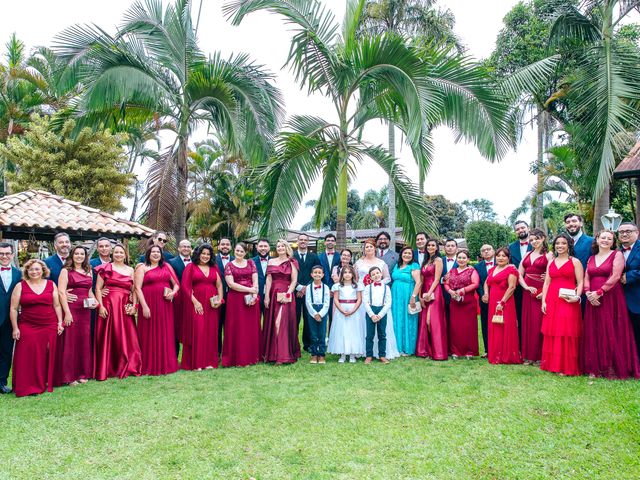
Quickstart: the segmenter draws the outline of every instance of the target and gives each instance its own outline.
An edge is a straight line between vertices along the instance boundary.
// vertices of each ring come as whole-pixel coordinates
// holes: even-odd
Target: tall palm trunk
[[[536,186],[537,196],[534,204],[533,221],[533,226],[537,228],[542,228],[544,220],[543,216],[544,212],[544,203],[542,190],[543,188],[543,171],[544,155],[547,131],[546,127],[547,125],[547,112],[543,109],[539,107],[538,109],[537,122],[537,131],[538,149],[536,163],[537,179]]]
[[[136,219],[138,205],[139,201],[139,196],[140,182],[136,177],[134,185],[134,199],[131,213],[130,217],[130,221],[135,221]]]
[[[176,214],[174,232],[176,243],[178,243],[185,238],[186,230],[186,197],[188,174],[188,163],[187,159],[188,149],[188,137],[185,135],[179,137],[177,157],[177,197]]]
[[[389,213],[388,224],[389,233],[391,237],[389,248],[391,251],[395,251],[396,245],[396,211],[395,188],[391,178],[389,176],[388,185]],[[388,149],[391,156],[395,158],[395,131],[393,123],[389,123],[388,128]]]
[[[607,183],[603,191],[600,195],[596,200],[594,206],[593,231],[594,234],[603,228],[603,225],[601,221],[601,216],[607,213],[609,209],[610,203],[610,185],[611,184]]]
[[[341,249],[346,247],[346,222],[347,210],[348,188],[348,168],[346,159],[343,160],[338,182],[337,201],[337,215],[336,238],[337,247]]]
[[[636,190],[635,207],[635,220],[636,224],[640,224],[640,178],[636,178],[635,183]]]

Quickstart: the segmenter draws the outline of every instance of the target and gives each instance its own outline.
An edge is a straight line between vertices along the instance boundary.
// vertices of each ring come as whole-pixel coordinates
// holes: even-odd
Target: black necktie
[[[306,254],[301,254],[301,263],[305,263],[305,258]]]

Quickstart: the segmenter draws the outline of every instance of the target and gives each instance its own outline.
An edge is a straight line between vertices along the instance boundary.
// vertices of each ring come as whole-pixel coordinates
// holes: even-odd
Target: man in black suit
[[[226,237],[222,237],[218,243],[218,253],[216,256],[216,263],[221,276],[223,288],[223,297],[225,301],[218,310],[220,310],[219,319],[219,324],[218,347],[219,353],[221,355],[222,347],[224,323],[226,316],[226,301],[228,289],[224,273],[224,270],[228,262],[234,260],[234,256],[231,253],[231,240]]]
[[[518,269],[522,260],[528,251],[532,250],[532,246],[529,239],[530,235],[529,225],[524,220],[518,220],[514,225],[514,229],[517,239],[508,246],[510,254],[510,262]],[[523,290],[519,283],[517,283],[514,293],[514,297],[516,308],[517,321],[519,341],[522,342],[521,332],[522,306],[522,294]]]
[[[191,242],[187,239],[182,239],[178,245],[178,255],[168,261],[174,270],[179,281],[181,284],[183,273],[185,268],[191,261],[192,247]],[[176,355],[179,355],[183,320],[183,309],[187,301],[191,301],[184,295],[184,291],[181,289],[178,294],[173,303],[174,315],[174,327],[176,342]]]
[[[309,237],[302,232],[298,237],[298,249],[294,253],[294,257],[299,265],[299,269],[296,290],[296,309],[298,326],[299,327],[301,315],[303,319],[303,349],[308,352],[311,341],[310,334],[308,327],[308,322],[312,320],[309,316],[305,307],[305,299],[306,289],[311,280],[311,272],[313,267],[320,264],[318,256],[314,253],[308,250]]]
[[[165,232],[161,231],[156,231],[149,241],[148,241],[146,246],[145,251],[152,246],[158,246],[162,251],[164,260],[168,261],[175,257],[169,252],[165,250],[165,248],[168,242],[168,236]],[[145,259],[145,255],[144,253],[138,258],[138,263],[144,263]]]
[[[258,241],[256,246],[258,254],[252,259],[255,263],[258,274],[259,284],[260,307],[262,315],[264,312],[264,292],[266,280],[266,272],[270,255],[270,245],[268,240],[263,238]]]
[[[62,232],[56,234],[54,237],[54,245],[55,253],[44,260],[45,263],[50,271],[49,279],[53,281],[57,286],[59,275],[70,252],[71,247],[70,236],[66,233]]]
[[[481,322],[481,328],[485,353],[482,356],[483,358],[487,356],[488,348],[488,303],[483,301],[482,298],[484,294],[484,285],[489,270],[495,266],[495,252],[494,247],[488,244],[484,244],[481,248],[481,259],[475,266],[476,272],[477,270],[480,280],[480,284],[477,290],[479,298],[479,302]]]
[[[6,394],[11,393],[11,389],[7,385],[8,377],[11,366],[12,357],[14,342],[12,335],[12,328],[9,315],[11,295],[16,284],[20,282],[22,275],[20,270],[12,266],[14,255],[13,245],[5,242],[0,242],[0,281],[1,285],[0,290],[0,394]]]
[[[456,240],[452,238],[447,238],[444,245],[445,255],[442,259],[443,261],[443,269],[440,283],[441,285],[443,296],[445,303],[445,312],[447,321],[448,323],[450,317],[449,314],[451,297],[449,293],[447,293],[444,287],[444,282],[447,275],[453,269],[458,267],[457,260],[458,245]]]
[[[112,245],[110,239],[106,237],[100,237],[97,242],[97,247],[98,257],[90,260],[90,265],[92,269],[93,277],[93,288],[95,289],[97,279],[96,268],[101,265],[106,264],[111,262]],[[97,313],[97,308],[91,311],[90,329],[91,327],[91,341],[94,341],[95,318]],[[103,296],[108,292],[108,288],[103,288]]]

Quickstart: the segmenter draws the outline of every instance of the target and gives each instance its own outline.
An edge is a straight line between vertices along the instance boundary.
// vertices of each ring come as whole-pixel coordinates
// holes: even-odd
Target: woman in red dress
[[[178,368],[175,346],[174,311],[172,302],[180,287],[175,273],[170,265],[164,261],[162,249],[155,245],[147,248],[144,264],[137,265],[134,278],[134,286],[139,304],[138,321],[137,325],[142,357],[142,368],[141,373],[145,375],[162,375],[176,372]]]
[[[64,384],[76,385],[87,382],[93,376],[93,356],[91,346],[91,318],[92,310],[96,308],[97,303],[92,290],[93,278],[86,249],[81,246],[77,246],[72,249],[59,276],[58,287],[61,306],[64,313],[64,324],[65,330],[58,340],[56,360],[56,386]],[[73,302],[69,297],[69,293],[75,296]],[[85,306],[85,301],[90,304]]]
[[[216,264],[213,248],[210,244],[201,244],[194,252],[191,263],[184,270],[182,280],[183,295],[185,299],[185,306],[182,331],[183,349],[181,361],[181,368],[185,370],[201,371],[205,369],[217,368],[219,363],[218,350],[219,307],[222,303],[222,280]]]
[[[629,317],[624,294],[620,279],[625,266],[624,254],[616,248],[616,241],[614,233],[608,230],[603,230],[596,236],[592,250],[593,255],[588,260],[584,284],[587,301],[584,315],[583,334],[580,353],[580,363],[582,372],[591,376],[599,376],[613,379],[640,378],[640,369],[632,327]]]
[[[296,307],[293,298],[293,293],[297,284],[298,266],[296,260],[292,258],[293,252],[287,241],[280,239],[276,244],[277,257],[268,261],[265,289],[265,316],[261,339],[261,357],[266,362],[275,362],[276,365],[288,363],[294,363],[301,357],[298,336],[298,330],[296,318]]]
[[[57,287],[52,281],[45,278],[49,275],[49,270],[41,260],[33,259],[26,262],[23,268],[23,280],[15,286],[11,297],[10,318],[13,331],[12,336],[16,342],[14,351],[12,387],[17,397],[43,393],[45,390],[53,392],[55,356],[57,336],[63,332],[62,317],[62,310],[59,303]]]
[[[521,331],[522,339],[521,343],[522,349],[522,355],[525,365],[539,364],[542,352],[542,320],[543,316],[541,307],[542,291],[544,279],[549,262],[553,260],[553,254],[548,252],[547,237],[543,230],[533,229],[530,233],[530,238],[533,248],[522,260],[519,267],[519,282],[523,289],[522,306]]]
[[[225,321],[225,332],[222,353],[222,363],[223,367],[238,366],[244,366],[258,363],[260,351],[260,302],[258,296],[258,275],[255,262],[246,260],[247,248],[245,243],[241,242],[236,245],[234,252],[235,259],[226,264],[225,271],[225,278],[229,289],[227,296],[227,313]]]
[[[496,266],[489,271],[485,284],[485,295],[488,300],[488,310],[489,326],[488,335],[489,339],[488,360],[490,364],[517,364],[522,363],[519,348],[519,343],[515,302],[513,295],[518,281],[518,269],[510,263],[510,253],[508,248],[504,247],[497,250],[496,255]],[[493,321],[496,314],[502,314],[503,324]]]
[[[131,375],[140,376],[142,359],[136,326],[133,316],[135,312],[135,295],[132,296],[133,278],[134,271],[128,264],[128,257],[123,244],[116,244],[113,249],[112,257],[113,261],[96,268],[97,279],[96,284],[96,297],[101,303],[95,323],[94,334],[94,378],[101,381],[111,377],[125,378]]]
[[[555,258],[549,263],[543,288],[542,301],[543,322],[542,327],[543,338],[542,355],[540,366],[542,370],[558,373],[562,375],[579,375],[580,371],[578,358],[581,329],[581,316],[580,297],[583,291],[583,268],[579,259],[573,257],[573,239],[567,233],[561,233],[553,240],[553,251]],[[560,289],[567,289],[573,291],[571,295],[560,295]]]
[[[440,281],[443,269],[443,262],[438,253],[438,244],[436,240],[431,239],[427,242],[426,249],[427,253],[424,257],[421,268],[422,280],[422,294],[420,300],[422,308],[419,319],[416,349],[416,356],[430,358],[434,360],[448,360],[447,328],[445,312],[445,306]]]
[[[460,250],[457,254],[458,267],[451,270],[444,284],[445,290],[451,295],[450,312],[449,338],[452,357],[464,356],[469,359],[479,355],[478,336],[477,301],[475,293],[480,284],[480,280],[478,272],[468,265],[469,257],[467,250]]]

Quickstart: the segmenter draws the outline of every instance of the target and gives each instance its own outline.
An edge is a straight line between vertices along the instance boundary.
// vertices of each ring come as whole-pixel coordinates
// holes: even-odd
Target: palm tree
[[[84,93],[78,104],[76,113],[84,123],[103,125],[123,122],[153,123],[158,129],[170,132],[175,139],[152,168],[149,174],[147,221],[154,228],[173,231],[177,240],[185,236],[189,141],[194,130],[198,125],[206,125],[223,136],[232,151],[240,153],[250,162],[257,164],[266,160],[271,149],[271,139],[279,127],[282,111],[282,96],[272,82],[272,75],[243,55],[223,59],[219,52],[207,57],[198,47],[188,0],[178,0],[164,9],[161,0],[137,0],[127,11],[117,34],[113,36],[96,26],[73,26],[57,36],[56,50],[69,64],[79,82],[84,85]]]
[[[274,231],[287,227],[311,185],[319,176],[323,177],[322,191],[317,204],[314,221],[318,227],[332,208],[337,205],[337,244],[344,247],[346,236],[347,195],[349,184],[356,175],[357,167],[366,157],[376,162],[391,179],[395,188],[399,222],[407,238],[411,238],[418,230],[435,231],[434,224],[417,189],[391,155],[383,147],[370,144],[361,139],[362,130],[371,119],[394,123],[403,131],[420,165],[427,165],[430,149],[428,126],[445,122],[458,123],[460,134],[498,157],[510,146],[501,103],[479,80],[477,70],[471,76],[459,60],[453,62],[433,51],[408,45],[403,38],[394,33],[357,35],[365,5],[365,0],[348,0],[341,35],[334,17],[318,0],[233,0],[223,8],[237,26],[248,13],[265,9],[283,16],[295,30],[287,63],[300,83],[310,91],[324,94],[335,108],[336,120],[330,121],[313,116],[293,116],[277,142],[276,158],[265,171],[267,200],[264,230]],[[430,52],[442,62],[429,70],[425,59]],[[482,92],[487,103],[467,99],[477,90]],[[435,71],[442,75],[436,78],[429,76]]]
[[[640,0],[586,0],[581,3],[582,8],[568,8],[555,21],[551,34],[552,45],[566,44],[578,46],[578,67],[569,82],[567,97],[570,103],[569,113],[576,128],[576,142],[578,157],[587,164],[589,173],[595,177],[594,202],[594,231],[602,228],[600,217],[608,211],[611,176],[617,161],[626,153],[631,142],[631,133],[640,129],[640,83],[639,56],[637,46],[629,46],[615,40],[622,19],[634,10],[640,10]]]
[[[395,33],[408,37],[418,36],[426,39],[436,45],[455,47],[460,53],[464,50],[462,44],[453,31],[455,19],[450,10],[441,11],[434,9],[436,0],[367,0],[361,26],[364,34],[374,34]],[[387,189],[389,198],[388,228],[394,233],[396,228],[395,189],[390,178]],[[388,150],[391,156],[395,156],[395,125],[391,121],[388,125]],[[420,168],[418,185],[420,194],[423,195],[423,190],[425,171]],[[395,250],[395,235],[392,234],[390,248]]]

